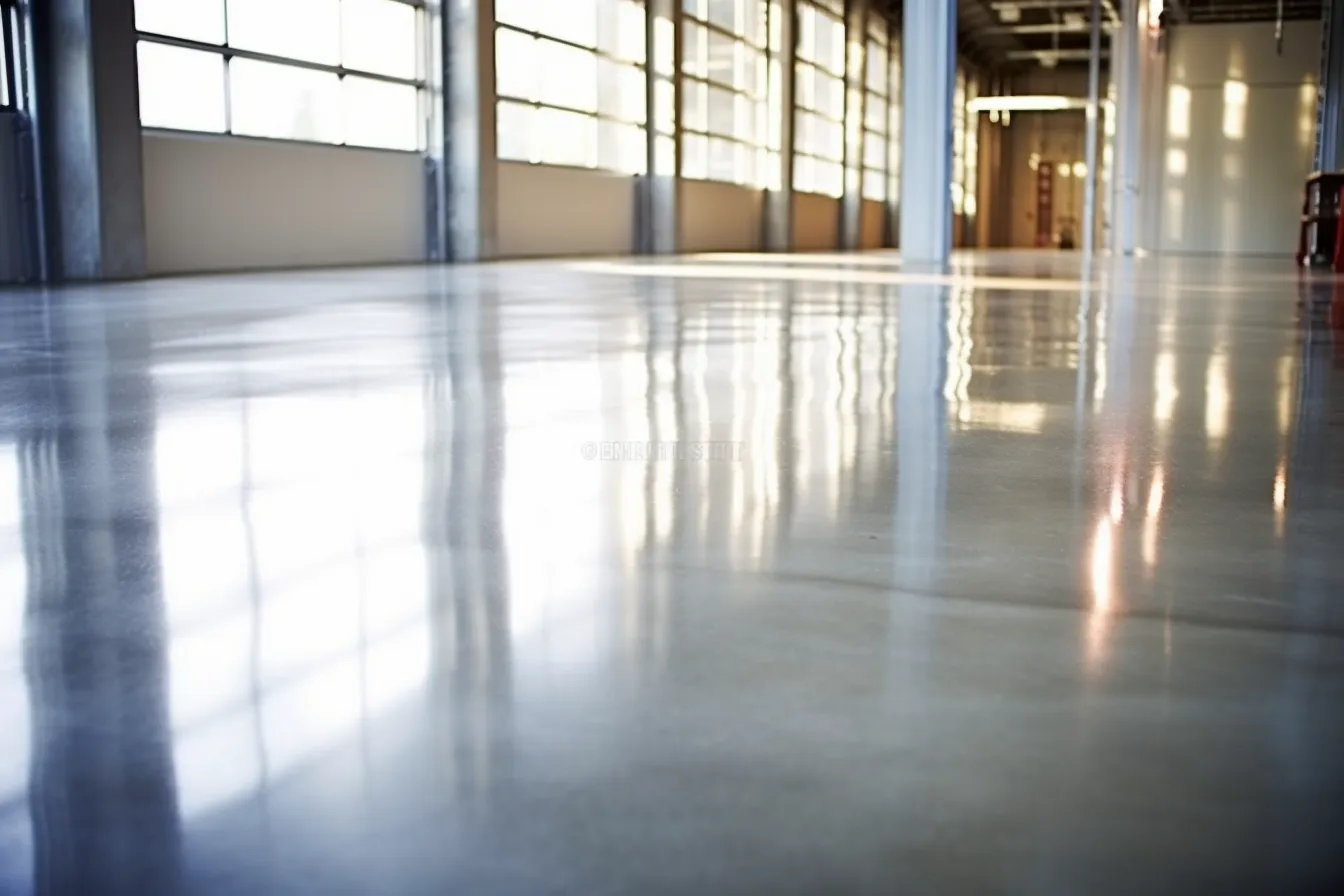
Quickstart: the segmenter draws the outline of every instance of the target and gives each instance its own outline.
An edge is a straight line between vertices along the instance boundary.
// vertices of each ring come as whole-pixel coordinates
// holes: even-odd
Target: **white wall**
[[[840,200],[827,196],[795,191],[793,213],[794,249],[798,251],[826,251],[838,249],[839,241]]]
[[[636,179],[632,177],[603,171],[500,161],[498,171],[498,257],[507,258],[570,255],[630,254],[635,248]]]
[[[680,247],[683,252],[759,251],[763,244],[763,219],[764,191],[733,184],[688,179],[682,182],[680,196]]]
[[[144,180],[148,272],[152,274],[306,266],[416,262],[426,257],[424,164],[417,154],[232,137],[177,134],[148,131],[143,136]]]
[[[1296,250],[1303,181],[1310,171],[1314,146],[1315,85],[1319,59],[1320,28],[1317,22],[1286,22],[1283,55],[1276,54],[1273,22],[1225,25],[1176,26],[1170,37],[1167,65],[1168,80],[1160,194],[1161,250],[1169,252],[1233,254],[1291,254]],[[1244,113],[1239,109],[1240,85],[1244,85]]]

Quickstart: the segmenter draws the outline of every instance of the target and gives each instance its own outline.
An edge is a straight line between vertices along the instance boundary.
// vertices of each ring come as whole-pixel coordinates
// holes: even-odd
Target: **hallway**
[[[963,253],[949,276],[901,272],[894,255],[731,255],[284,272],[0,293],[0,893],[620,893],[1328,893],[1344,881],[1337,845],[1344,815],[1344,334],[1331,326],[1329,280],[1303,286],[1286,260],[1105,259],[1083,285],[1075,254]]]

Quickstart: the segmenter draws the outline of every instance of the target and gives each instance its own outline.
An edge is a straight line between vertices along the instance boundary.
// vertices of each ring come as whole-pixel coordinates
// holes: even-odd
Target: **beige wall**
[[[232,137],[176,134],[148,131],[143,138],[147,268],[153,274],[303,266],[414,262],[425,257],[425,195],[422,160],[417,154]]]
[[[880,201],[864,200],[862,204],[861,231],[860,249],[873,249],[883,247],[885,241],[886,225],[885,219],[886,211],[885,203]]]
[[[629,176],[593,170],[500,161],[498,172],[498,255],[502,258],[572,255],[601,255],[630,254],[635,248],[635,179]]]
[[[695,180],[685,180],[680,187],[680,249],[685,252],[743,251],[759,251],[763,242],[763,191],[734,184]]]
[[[1283,55],[1276,54],[1272,22],[1250,24],[1177,26],[1170,36],[1167,64],[1166,112],[1163,133],[1159,194],[1155,199],[1160,217],[1160,248],[1167,253],[1290,254],[1296,251],[1302,184],[1312,165],[1315,135],[1315,87],[1319,58],[1320,28],[1317,22],[1286,22]]]
[[[795,192],[793,213],[794,249],[798,251],[825,251],[838,249],[839,243],[840,199],[809,193]]]

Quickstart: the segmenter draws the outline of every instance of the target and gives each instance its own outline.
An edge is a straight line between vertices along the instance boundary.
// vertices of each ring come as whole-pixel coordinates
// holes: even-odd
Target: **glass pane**
[[[636,125],[621,124],[613,122],[600,122],[600,144],[599,167],[625,174],[643,174],[647,166],[646,147],[643,129]]]
[[[231,46],[263,53],[334,65],[340,63],[341,41],[340,6],[338,0],[228,0],[228,39]]]
[[[865,123],[867,128],[880,133],[885,132],[890,109],[889,102],[886,98],[870,94],[865,105]]]
[[[862,192],[864,199],[877,200],[883,200],[885,196],[885,189],[887,178],[883,172],[878,171],[864,170]]]
[[[641,63],[645,60],[644,6],[636,0],[603,0],[605,7],[599,16],[600,46],[604,52],[620,60]]]
[[[541,76],[537,91],[539,102],[595,113],[598,108],[596,55],[592,52],[552,41],[540,39],[535,42],[535,65]]]
[[[707,20],[725,30],[737,32],[739,11],[742,0],[708,0],[707,7]]]
[[[704,136],[688,133],[683,136],[682,149],[683,153],[682,168],[682,175],[687,178],[700,179],[706,179],[708,172],[708,139]]]
[[[536,97],[537,74],[535,49],[536,39],[529,35],[506,28],[499,28],[496,32],[496,87],[498,95],[534,101]]]
[[[708,130],[708,87],[703,83],[688,80],[683,82],[684,126],[688,129],[702,132]]]
[[[707,76],[711,80],[724,85],[730,86],[734,84],[735,57],[737,42],[733,39],[717,32],[709,31],[708,38]]]
[[[803,155],[796,155],[794,163],[793,182],[794,189],[801,192],[814,192],[814,174],[815,162],[811,157]]]
[[[495,21],[591,48],[597,47],[597,3],[593,0],[506,0],[495,0]]]
[[[642,72],[630,66],[599,58],[597,62],[600,75],[599,82],[600,110],[603,115],[634,123],[643,123],[645,119],[645,80]]]
[[[865,167],[879,170],[883,169],[886,163],[887,153],[886,140],[879,135],[869,132],[864,135],[864,145],[863,154]]]
[[[816,164],[814,190],[819,193],[838,198],[843,192],[843,166],[837,162],[827,162],[818,160]]]
[[[139,42],[138,47],[140,118],[142,126],[214,132],[223,132],[226,127],[225,100],[225,63],[223,57],[215,53],[196,51],[147,42]]]
[[[347,68],[414,80],[418,75],[417,10],[411,6],[391,0],[342,0],[342,64]]]
[[[888,62],[885,47],[876,41],[870,40],[867,45],[866,62],[867,75],[866,81],[869,91],[885,96],[887,92]]]
[[[759,52],[743,43],[738,43],[735,49],[734,62],[734,69],[732,82],[734,87],[753,96],[757,94],[757,76]]]
[[[534,154],[540,161],[552,164],[592,168],[597,166],[597,119],[587,115],[555,109],[540,108],[535,111],[533,134],[536,142]]]
[[[683,70],[685,74],[703,78],[708,75],[708,30],[702,26],[690,20],[685,20],[683,24]]]
[[[341,80],[345,102],[345,142],[349,144],[405,150],[416,150],[420,143],[420,123],[418,91],[416,87],[352,76],[348,76]]]
[[[655,129],[658,134],[673,135],[676,116],[675,90],[672,81],[659,79],[655,83],[655,110],[654,119]]]
[[[233,132],[248,135],[336,143],[341,141],[344,128],[340,80],[336,75],[288,66],[236,58],[228,64]]]
[[[816,82],[816,110],[835,120],[842,120],[844,115],[844,83],[842,78],[833,77],[817,69]]]
[[[708,92],[708,133],[732,137],[735,133],[734,119],[735,105],[735,96],[732,92],[720,87],[710,86]]]
[[[497,154],[499,158],[527,162],[534,161],[531,152],[531,134],[535,107],[504,101],[497,104]]]
[[[135,25],[139,31],[222,45],[225,37],[224,18],[224,0],[135,0]]]

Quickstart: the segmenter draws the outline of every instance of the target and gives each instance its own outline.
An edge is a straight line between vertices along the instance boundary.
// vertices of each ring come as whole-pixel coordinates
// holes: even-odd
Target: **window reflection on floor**
[[[32,854],[32,833],[26,799],[31,744],[30,715],[22,659],[22,642],[27,580],[22,541],[18,449],[11,445],[0,445],[0,718],[5,719],[5,729],[0,738],[0,868],[3,872],[0,881],[28,879],[23,867],[30,865]]]
[[[419,385],[394,389],[285,397],[256,397],[162,420],[156,437],[165,605],[170,629],[170,696],[181,812],[188,817],[247,796],[351,738],[354,731],[415,691],[429,672],[429,639],[425,557],[421,542],[424,409]]]

